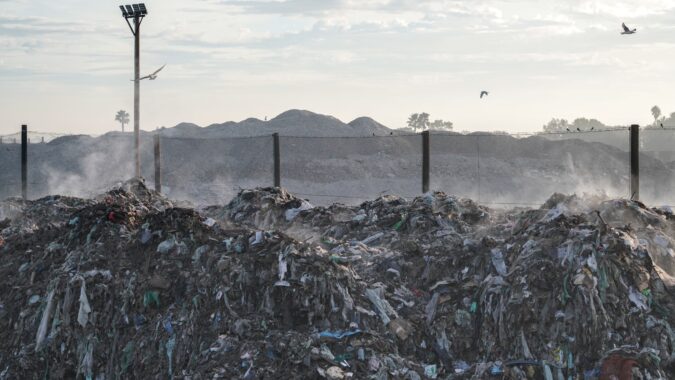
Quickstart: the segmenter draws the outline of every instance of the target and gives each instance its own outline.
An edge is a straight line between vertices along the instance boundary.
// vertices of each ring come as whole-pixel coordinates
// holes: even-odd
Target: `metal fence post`
[[[27,152],[28,144],[27,129],[27,125],[22,125],[21,130],[21,189],[22,197],[25,201],[27,198]]]
[[[422,192],[425,193],[429,191],[430,171],[430,135],[429,131],[423,131],[422,134]]]
[[[155,133],[154,138],[154,169],[155,169],[154,173],[155,191],[161,193],[162,190],[161,185],[161,160],[160,139],[160,135]]]
[[[639,201],[640,197],[639,190],[640,192],[639,183],[639,125],[633,124],[630,128],[630,174],[631,172],[630,181],[630,191],[631,199],[634,200]]]
[[[281,187],[280,162],[280,149],[279,134],[274,132],[273,137],[273,145],[274,167],[274,187]]]

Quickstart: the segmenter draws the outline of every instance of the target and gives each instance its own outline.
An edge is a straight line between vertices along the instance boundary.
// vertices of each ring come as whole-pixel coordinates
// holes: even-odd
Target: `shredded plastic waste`
[[[570,379],[630,375],[644,379],[675,378],[674,298],[675,282],[675,221],[672,215],[629,200],[585,199],[557,194],[538,209],[491,210],[470,201],[434,191],[410,200],[389,195],[355,206],[303,207],[303,201],[284,190],[271,188],[244,190],[226,205],[199,208],[181,207],[147,188],[141,180],[132,180],[92,199],[53,196],[33,201],[12,200],[12,214],[0,223],[0,378],[212,378],[243,379],[272,378],[389,379]]]

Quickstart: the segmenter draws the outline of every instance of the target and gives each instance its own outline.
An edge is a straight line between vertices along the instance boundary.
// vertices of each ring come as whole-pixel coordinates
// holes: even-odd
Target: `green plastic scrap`
[[[395,230],[399,230],[403,225],[404,224],[407,217],[406,214],[402,213],[401,215],[401,219],[397,222],[394,224],[392,228]]]
[[[153,301],[158,308],[160,306],[159,297],[159,292],[157,291],[148,291],[144,294],[144,298],[143,301],[144,307],[148,307]]]
[[[424,367],[424,371],[425,375],[427,378],[436,379],[438,374],[437,367],[434,363],[433,365],[427,365]]]
[[[174,350],[176,343],[175,335],[169,339],[165,345],[169,364],[169,374],[171,377],[173,376],[172,363],[173,350]]]
[[[568,352],[567,364],[568,374],[568,380],[572,380],[572,375],[574,368],[574,364],[573,355],[571,351]]]
[[[470,311],[471,313],[475,313],[477,310],[477,302],[475,301],[473,301],[470,306]]]
[[[567,285],[568,287],[568,282],[569,274],[565,274],[564,278],[563,279],[563,288],[562,301],[563,305],[566,305],[567,301],[572,298],[571,297],[568,290]]]
[[[647,303],[649,307],[652,307],[653,302],[653,298],[651,292],[652,291],[648,288],[647,288],[643,290],[642,293],[647,299]]]
[[[330,258],[331,261],[337,264],[345,264],[349,261],[337,255],[331,255]]]
[[[135,349],[133,341],[129,341],[123,350],[121,363],[121,367],[122,373],[125,373],[131,364],[132,364],[134,356],[134,351]]]

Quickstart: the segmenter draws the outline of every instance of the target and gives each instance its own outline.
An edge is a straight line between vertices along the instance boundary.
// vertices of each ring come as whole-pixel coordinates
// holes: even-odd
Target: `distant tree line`
[[[603,130],[616,128],[618,127],[608,126],[596,119],[578,118],[571,123],[564,119],[553,118],[548,123],[543,126],[543,131],[550,133],[563,133],[569,131],[573,132],[578,131]],[[658,128],[667,126],[674,127],[675,125],[675,112],[671,113],[669,117],[663,116],[660,107],[655,105],[651,109],[651,113],[653,117],[654,121],[652,124],[645,126],[645,128]]]
[[[544,132],[553,133],[561,133],[569,131],[587,131],[614,128],[609,126],[608,126],[596,119],[578,118],[571,123],[564,119],[553,118],[553,119],[543,126]]]
[[[430,121],[430,115],[425,112],[420,113],[415,113],[410,116],[407,122],[407,125],[416,132],[419,130],[422,131],[426,130],[449,131],[453,130],[453,123],[449,121],[445,121],[441,119],[437,119],[433,121]]]

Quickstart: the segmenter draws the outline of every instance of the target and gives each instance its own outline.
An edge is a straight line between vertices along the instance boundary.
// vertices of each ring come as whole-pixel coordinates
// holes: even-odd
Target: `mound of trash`
[[[32,201],[7,200],[0,207],[0,378],[114,378],[257,379],[285,378],[334,379],[585,379],[675,379],[675,336],[672,330],[675,301],[675,218],[669,210],[650,209],[634,201],[587,199],[555,194],[540,209],[494,210],[437,191],[410,200],[388,195],[354,207],[337,204],[319,208],[276,187],[242,191],[229,204],[196,210],[179,206],[148,188],[139,180],[132,180],[92,200],[54,196]]]

